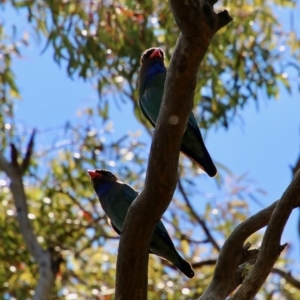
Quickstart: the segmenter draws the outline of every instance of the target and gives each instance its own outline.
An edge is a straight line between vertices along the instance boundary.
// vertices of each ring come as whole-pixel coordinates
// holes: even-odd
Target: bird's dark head
[[[95,170],[88,170],[87,172],[90,176],[94,188],[99,198],[103,197],[109,190],[112,184],[116,182],[118,180],[116,176],[110,172],[104,169],[99,170],[99,169]]]
[[[162,63],[164,67],[164,52],[161,48],[157,48],[153,47],[148,49],[143,52],[140,62],[141,66],[145,64],[147,61],[152,60],[154,61],[156,59],[162,62]]]
[[[114,182],[118,180],[116,176],[107,170],[103,169],[97,169],[95,170],[88,170],[87,172],[90,176],[92,181],[95,182],[95,181],[106,182]]]
[[[141,68],[140,67],[139,78],[139,88],[141,89],[145,88],[145,84],[146,84],[150,83],[152,78],[157,75],[161,73],[166,73],[166,68],[164,62],[164,58],[165,56],[163,50],[159,48],[152,48],[145,50],[140,60]]]

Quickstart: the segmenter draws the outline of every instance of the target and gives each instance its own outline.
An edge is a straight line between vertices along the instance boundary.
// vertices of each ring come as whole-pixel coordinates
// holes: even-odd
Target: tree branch
[[[152,142],[144,189],[130,207],[124,224],[118,251],[116,283],[116,299],[142,300],[147,298],[148,251],[152,234],[155,226],[170,203],[178,180],[178,163],[181,140],[187,124],[188,117],[192,109],[198,69],[212,38],[217,30],[232,20],[228,14],[216,14],[210,5],[202,0],[188,1],[180,1],[170,0],[170,5],[176,21],[182,33],[177,42],[171,61],[166,80],[164,95]],[[168,121],[175,116],[177,117],[178,123]],[[226,20],[226,22],[219,21]]]
[[[196,268],[199,269],[205,266],[212,266],[216,264],[217,260],[215,259],[209,259],[205,260],[190,264],[195,271]],[[161,259],[161,263],[166,266],[174,270],[178,270],[177,269],[174,265],[171,264],[167,261],[163,259]]]
[[[246,300],[254,298],[259,289],[262,285],[269,274],[285,245],[280,245],[280,241],[283,230],[292,211],[295,207],[300,205],[300,171],[298,171],[276,206],[272,215],[265,233],[257,260],[253,268],[240,288],[233,297],[232,299]]]
[[[27,170],[29,168],[31,157],[33,153],[34,141],[34,139],[36,132],[35,128],[32,133],[31,137],[28,144],[25,156],[22,162],[21,170],[23,175]]]
[[[12,159],[12,163],[8,162],[0,152],[0,170],[4,171],[11,181],[10,188],[15,203],[20,231],[24,239],[27,248],[29,252],[33,257],[39,266],[39,277],[33,299],[36,300],[47,300],[54,282],[54,274],[52,270],[52,259],[50,253],[42,249],[38,242],[28,217],[27,201],[22,180],[21,169],[18,165],[15,146],[11,146],[12,151],[11,155]]]
[[[206,235],[208,240],[219,253],[220,249],[220,248],[216,241],[213,237],[206,225],[206,222],[196,213],[191,204],[185,192],[180,179],[178,181],[178,187],[185,201],[191,212],[202,228]]]
[[[192,268],[195,269],[200,268],[204,266],[213,265],[215,265],[217,261],[216,259],[207,259],[209,260],[205,260],[198,262],[192,263]]]
[[[262,210],[249,218],[237,226],[225,242],[221,250],[214,273],[213,278],[208,287],[200,298],[201,300],[208,299],[224,299],[240,284],[240,280],[236,277],[236,273],[240,264],[244,263],[244,243],[249,236],[258,230],[266,226],[278,202],[277,200],[270,206]]]
[[[220,253],[212,280],[208,287],[200,298],[202,300],[210,299],[219,300],[225,299],[243,280],[241,272],[243,268],[244,263],[252,264],[256,261],[254,267],[246,278],[243,284],[231,300],[253,299],[258,290],[261,286],[270,272],[274,264],[283,248],[279,243],[282,232],[288,218],[292,210],[300,205],[300,170],[286,190],[281,199],[275,202],[268,207],[260,211],[237,226],[225,242]],[[248,250],[244,243],[249,236],[266,225],[269,225],[263,239],[263,243],[260,251],[256,250]]]
[[[289,272],[286,272],[282,270],[277,268],[273,268],[271,272],[279,275],[283,278],[290,284],[297,288],[298,289],[300,289],[300,281],[299,281],[292,276]]]

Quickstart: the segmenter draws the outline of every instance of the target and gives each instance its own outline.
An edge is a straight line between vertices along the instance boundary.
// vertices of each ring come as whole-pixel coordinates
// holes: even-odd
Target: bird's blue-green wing
[[[169,244],[169,246],[170,246],[175,249],[174,245],[164,225],[161,221],[159,221],[156,226],[154,232],[160,236],[165,242]],[[130,205],[139,194],[139,193],[128,185],[124,184],[122,188],[122,192],[125,197]]]
[[[141,109],[145,117],[149,120],[151,124],[155,127],[159,112],[162,100],[164,89],[165,73],[161,73],[151,80],[151,84],[150,82],[142,92],[141,90],[139,101]]]
[[[167,244],[177,252],[177,251],[167,231],[162,221],[159,221],[156,226],[154,232],[155,233],[159,235]]]
[[[109,223],[117,234],[120,235],[121,235],[121,231],[118,229],[116,225],[115,226],[111,219],[108,218],[109,222]]]
[[[193,112],[191,112],[188,122],[186,130],[184,134],[181,147],[181,151],[186,155],[195,161],[204,171],[208,173],[208,175],[213,177],[217,174],[217,170],[204,143],[199,127]]]
[[[132,203],[139,194],[138,192],[128,185],[127,184],[123,184],[122,188],[122,192],[129,204],[130,206]]]
[[[117,183],[112,190],[109,198],[108,196],[106,200],[107,204],[107,208],[106,213],[111,222],[113,228],[119,235],[122,231],[123,225],[129,208],[134,199],[137,197],[138,193],[128,185],[120,183]]]
[[[196,152],[199,157],[204,159],[207,156],[209,156],[208,152],[205,146],[201,133],[196,119],[193,113],[194,112],[191,112],[188,121],[187,128],[183,137],[183,140],[182,145],[185,146],[189,145],[190,150],[192,150]]]
[[[199,131],[198,123],[195,117],[193,112],[191,112],[188,120],[188,124],[194,128],[194,129],[198,129]]]

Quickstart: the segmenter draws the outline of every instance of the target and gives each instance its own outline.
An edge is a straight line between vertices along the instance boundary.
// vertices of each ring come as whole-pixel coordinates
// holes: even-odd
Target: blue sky
[[[227,166],[234,174],[239,175],[247,172],[249,178],[255,180],[255,185],[265,190],[267,194],[258,199],[266,206],[279,198],[291,181],[292,174],[289,166],[295,164],[300,150],[300,108],[299,93],[295,88],[292,96],[287,94],[283,88],[279,99],[271,101],[260,101],[259,111],[252,102],[244,110],[239,112],[239,116],[227,131],[222,129],[211,129],[207,135],[206,144],[214,160]],[[97,93],[90,83],[77,79],[71,80],[67,77],[65,69],[54,63],[51,50],[47,50],[42,56],[40,53],[44,45],[38,46],[31,40],[31,46],[23,51],[21,59],[16,58],[13,62],[13,67],[23,100],[17,104],[16,115],[19,122],[27,127],[43,129],[63,124],[66,120],[75,120],[77,110],[83,107],[93,106],[98,102]],[[114,123],[115,135],[121,135],[129,131],[143,130],[143,126],[136,122],[133,116],[131,104],[129,102],[121,111],[112,106],[112,113],[113,119],[118,121]],[[291,242],[294,256],[299,263],[300,246],[297,232],[298,210],[293,213],[288,223],[283,237],[282,242]],[[147,133],[143,132],[142,138],[150,141]],[[252,209],[253,214],[259,208],[253,204]]]

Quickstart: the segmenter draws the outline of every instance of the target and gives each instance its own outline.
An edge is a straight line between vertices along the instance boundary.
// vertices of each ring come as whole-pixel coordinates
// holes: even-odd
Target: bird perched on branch
[[[102,207],[109,219],[114,230],[120,235],[122,232],[123,225],[129,207],[132,203],[139,193],[131,187],[118,180],[117,177],[107,170],[89,170],[88,173],[90,175],[93,186]],[[190,278],[194,277],[194,272],[192,269],[190,264],[181,257],[175,248],[173,243],[165,227],[161,221],[159,221],[155,228],[151,239],[149,252],[157,255],[169,261],[188,277]]]
[[[144,52],[141,58],[141,66],[139,74],[139,101],[142,112],[149,121],[155,127],[163,97],[165,80],[167,72],[164,62],[164,52],[159,48],[150,48]],[[193,112],[191,112],[188,121],[187,127],[182,140],[181,149],[182,152],[191,159],[203,170],[210,176],[212,177],[217,174],[217,170],[205,146],[196,120]]]

